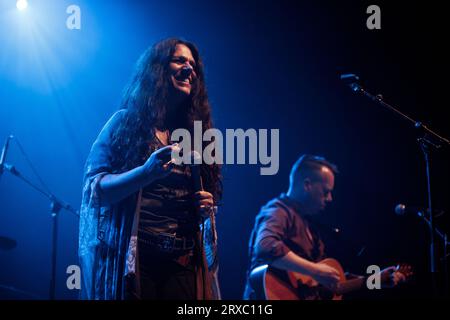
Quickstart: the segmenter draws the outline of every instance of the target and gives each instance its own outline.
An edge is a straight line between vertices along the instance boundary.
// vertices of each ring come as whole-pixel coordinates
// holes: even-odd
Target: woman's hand
[[[111,205],[117,203],[128,196],[156,180],[163,178],[170,173],[174,165],[174,161],[171,154],[173,150],[177,151],[178,145],[174,144],[162,148],[152,153],[151,155],[143,165],[119,174],[108,174],[102,177],[100,181],[101,198],[101,203],[104,205]]]
[[[149,180],[150,181],[161,179],[165,177],[170,174],[174,165],[174,160],[172,157],[172,151],[179,152],[179,147],[177,143],[169,145],[159,149],[153,152],[144,164],[143,169],[144,173]]]
[[[206,191],[199,191],[194,194],[194,202],[197,209],[199,213],[202,217],[207,218],[210,216],[214,206],[214,199],[212,194]]]

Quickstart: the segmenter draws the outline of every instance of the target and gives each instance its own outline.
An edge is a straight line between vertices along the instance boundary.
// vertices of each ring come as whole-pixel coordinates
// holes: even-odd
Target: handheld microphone
[[[200,153],[195,150],[191,152],[191,166],[190,164],[191,172],[191,176],[194,188],[194,192],[203,191],[203,186],[200,171],[201,157]]]
[[[183,78],[188,78],[191,74],[193,72],[193,68],[189,66],[186,66],[182,67],[182,68],[180,72],[180,76]]]

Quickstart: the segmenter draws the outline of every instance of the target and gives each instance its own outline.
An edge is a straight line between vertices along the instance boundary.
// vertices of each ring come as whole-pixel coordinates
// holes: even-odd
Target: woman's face
[[[193,57],[190,49],[186,45],[182,44],[177,44],[175,51],[170,61],[169,65],[171,81],[176,93],[183,95],[185,97],[189,96],[191,92],[193,82],[197,76],[195,72],[196,64]]]

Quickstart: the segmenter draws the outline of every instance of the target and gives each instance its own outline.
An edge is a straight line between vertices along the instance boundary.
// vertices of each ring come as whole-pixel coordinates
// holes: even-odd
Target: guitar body
[[[319,284],[311,277],[295,272],[285,271],[271,267],[267,265],[263,265],[253,270],[250,275],[250,283],[255,292],[255,299],[260,300],[316,300],[323,299],[342,300],[342,295],[334,293]],[[341,282],[346,282],[344,270],[338,261],[330,258],[318,262],[334,268],[339,271]]]
[[[328,258],[317,263],[327,265],[338,271],[340,279],[335,290],[333,291],[319,284],[311,277],[296,272],[286,271],[265,265],[255,268],[250,274],[250,284],[253,290],[252,299],[263,300],[341,300],[343,294],[361,289],[366,287],[366,277],[357,277],[347,280],[343,269],[340,263],[334,259]],[[390,272],[385,272],[379,273],[381,284],[390,285],[391,281],[391,272],[396,272],[401,273],[404,277],[403,282],[413,275],[411,266],[407,264],[401,264],[396,267],[392,267]]]

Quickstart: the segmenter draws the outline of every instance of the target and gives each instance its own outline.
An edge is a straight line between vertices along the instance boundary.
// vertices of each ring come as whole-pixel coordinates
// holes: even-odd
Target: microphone
[[[195,151],[191,151],[190,155],[191,161],[190,167],[191,171],[191,177],[193,185],[193,192],[195,193],[199,191],[203,191],[203,185],[200,171],[201,157],[200,153],[194,150]],[[212,230],[215,230],[214,220],[215,219],[211,220],[211,226]],[[198,221],[202,221],[203,217],[200,215],[198,215],[197,219],[201,219]]]
[[[409,214],[416,214],[416,213],[421,210],[412,209],[411,207],[405,207],[407,206],[403,204],[400,204],[396,205],[394,210],[395,214],[400,215],[398,216],[403,216]]]
[[[189,77],[193,71],[193,68],[189,66],[186,66],[182,67],[182,68],[180,72],[180,77],[184,78],[184,79]]]
[[[342,74],[341,73],[340,78],[346,85],[350,86],[351,89],[356,92],[361,90],[361,86],[359,84],[359,78],[357,75],[353,74]]]
[[[424,216],[424,212],[429,213],[429,209],[427,208],[426,208],[407,206],[404,204],[398,204],[395,208],[394,210],[396,214],[400,216],[411,215],[411,214],[420,216],[420,217]],[[440,210],[437,211],[433,210],[435,214],[434,213],[433,217],[438,217],[444,214],[444,211]]]
[[[195,151],[191,151],[191,166],[190,164],[191,172],[191,176],[194,188],[194,192],[203,191],[203,186],[200,171],[201,157],[200,153],[194,150]]]
[[[2,175],[4,168],[5,161],[7,153],[9,148],[9,144],[10,140],[14,138],[11,134],[10,136],[8,136],[2,149],[2,151],[0,157],[0,176]]]

